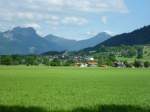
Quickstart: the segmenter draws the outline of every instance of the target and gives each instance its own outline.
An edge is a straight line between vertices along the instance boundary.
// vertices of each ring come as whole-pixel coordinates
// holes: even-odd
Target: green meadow
[[[0,69],[0,112],[150,112],[150,69],[128,69],[106,68],[108,69],[100,68],[72,68],[58,67],[54,68],[41,66],[37,67],[13,66],[8,67],[6,66],[1,66]]]

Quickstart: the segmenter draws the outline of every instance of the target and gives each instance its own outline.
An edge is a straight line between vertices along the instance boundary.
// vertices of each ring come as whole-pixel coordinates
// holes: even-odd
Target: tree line
[[[0,65],[22,65],[31,66],[35,65],[35,66],[39,65],[54,66],[74,66],[76,62],[72,59],[67,58],[65,59],[57,58],[46,56],[29,55],[28,56],[12,55],[7,55],[5,56],[0,56]],[[100,55],[94,58],[98,59],[97,60],[98,64],[98,66],[100,66],[104,65],[118,67],[114,65],[114,61],[115,62],[119,61],[117,60],[115,55],[111,54],[104,54],[106,55],[102,54],[104,55]],[[136,60],[133,62],[123,61],[122,63],[124,66],[129,68],[134,67],[141,68],[139,67],[143,67],[147,68],[150,67],[150,62],[148,61],[144,61]]]
[[[27,56],[11,55],[2,55],[4,56],[0,56],[0,65],[25,65],[29,66],[34,65],[39,65],[54,66],[70,66],[74,64],[74,61],[70,60],[61,59],[57,58],[50,58],[47,56],[41,56],[31,55]]]

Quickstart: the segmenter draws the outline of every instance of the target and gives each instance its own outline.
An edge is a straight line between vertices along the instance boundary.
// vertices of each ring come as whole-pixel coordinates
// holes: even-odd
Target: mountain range
[[[20,54],[38,54],[49,51],[66,51],[64,50],[72,51],[76,51],[89,47],[93,47],[97,45],[98,44],[103,42],[111,37],[110,35],[104,32],[97,35],[89,39],[79,41],[66,39],[64,38],[52,35],[48,35],[44,37],[42,37],[36,33],[36,32],[33,28],[29,27],[28,28],[16,27],[11,30],[3,32],[0,32],[0,53],[1,55]]]
[[[103,32],[101,33],[100,33],[93,37],[85,40],[81,40],[79,41],[66,39],[58,37],[53,35],[49,35],[45,37],[44,37],[47,41],[55,43],[60,46],[61,46],[61,47],[63,50],[76,51],[86,48],[90,47],[94,47],[94,46],[98,45],[98,44],[103,42],[111,37],[110,35],[104,32]]]
[[[98,49],[102,46],[106,46],[110,47],[114,46],[127,45],[133,46],[134,45],[145,45],[150,44],[150,25],[146,26],[144,26],[144,27],[133,31],[129,33],[125,33],[111,37],[111,38],[101,43],[100,43],[94,47],[83,49],[86,51],[94,50],[94,51]]]
[[[20,54],[40,54],[45,52],[54,51],[60,52],[61,51],[79,51],[83,49],[86,51],[94,50],[94,51],[98,49],[102,46],[107,46],[109,47],[113,46],[128,45],[141,45],[150,44],[150,25],[133,31],[128,33],[125,33],[111,37],[110,35],[104,32],[100,33],[93,37],[89,39],[77,41],[78,40],[71,40],[56,36],[51,34],[44,37],[42,37],[36,33],[36,31],[32,28],[31,27],[25,28],[18,27],[14,28],[11,30],[3,32],[0,32],[0,53],[1,55]]]

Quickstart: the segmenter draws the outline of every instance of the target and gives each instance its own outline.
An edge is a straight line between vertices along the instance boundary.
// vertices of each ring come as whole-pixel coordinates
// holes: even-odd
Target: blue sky
[[[17,26],[26,27],[31,27],[35,28],[40,35],[45,36],[43,35],[51,34],[71,39],[79,40],[89,38],[101,32],[107,32],[113,35],[131,31],[135,29],[139,28],[145,25],[150,25],[150,0],[0,0],[0,31],[4,31],[10,29]]]

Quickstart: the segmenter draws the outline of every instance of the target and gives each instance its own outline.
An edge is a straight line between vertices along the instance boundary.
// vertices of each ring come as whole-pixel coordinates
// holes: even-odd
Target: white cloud
[[[108,30],[103,31],[109,34],[109,35],[114,36],[116,34],[114,32],[109,30]]]
[[[0,23],[2,27],[0,29],[9,29],[16,26],[23,25],[30,26],[41,30],[38,32],[47,31],[48,31],[53,28],[54,29],[58,29],[56,28],[61,27],[61,25],[67,29],[66,27],[71,26],[79,26],[77,27],[83,26],[89,23],[90,22],[86,15],[97,15],[100,13],[108,12],[123,13],[127,13],[128,9],[126,5],[123,0],[0,0]],[[102,20],[105,25],[107,22],[107,17],[102,17]]]
[[[45,22],[55,27],[59,25],[60,25],[60,21],[61,21],[60,17],[56,15],[47,15],[47,18]]]
[[[41,28],[39,24],[35,23],[30,23],[22,25],[25,27],[32,27],[36,29],[40,29]]]
[[[85,33],[87,34],[86,35],[91,37],[97,35],[98,33],[99,32],[89,31]]]
[[[114,7],[116,7],[117,10],[121,10],[119,11],[123,13],[128,13],[129,11],[127,7],[124,2],[124,0],[115,0]]]
[[[48,24],[53,26],[54,27],[61,25],[71,25],[72,27],[72,25],[76,26],[80,26],[84,25],[88,23],[88,20],[86,18],[78,16],[61,16],[51,15],[53,16],[49,16],[49,19],[48,17],[46,23],[48,23]]]
[[[103,16],[102,15],[101,20],[103,24],[107,24],[107,18],[108,20],[107,16]]]
[[[67,16],[76,16],[73,14],[77,13],[75,14],[89,13],[90,11],[93,15],[93,13],[110,12],[117,12],[121,13],[128,12],[128,10],[124,2],[124,0],[12,0],[14,1],[6,0],[0,0],[0,18],[5,20],[14,21],[14,18],[19,21],[23,20],[27,21],[45,21],[51,19],[56,20],[59,18],[55,16],[52,17],[52,15],[56,14],[60,16],[59,14]],[[76,21],[75,18],[71,18],[75,20],[72,21]],[[71,15],[66,15],[69,14]]]
[[[124,0],[12,0],[14,1],[6,0],[0,0],[0,6],[1,12],[5,11],[12,12],[16,11],[17,12],[23,12],[40,13],[40,11],[42,15],[42,12],[46,13],[50,13],[50,11],[63,12],[71,12],[75,11],[84,12],[98,12],[96,13],[103,12],[128,12],[128,10],[124,2]]]
[[[28,12],[20,12],[16,13],[16,16],[21,19],[25,19],[34,20],[35,18],[33,14],[34,13]]]
[[[75,11],[92,12],[106,12],[110,11],[109,12],[113,11],[120,12],[127,12],[128,10],[124,2],[124,0],[48,0],[50,1],[45,0],[38,0],[38,2],[46,2],[46,1],[49,3],[47,4],[50,8],[48,9],[51,10],[62,11],[63,8],[63,11],[68,11],[68,10]]]
[[[75,25],[80,25],[78,26],[84,25],[88,23],[88,20],[82,17],[68,16],[69,17],[65,17],[62,21],[62,23],[68,25],[72,24]]]

